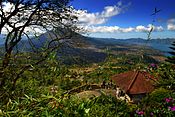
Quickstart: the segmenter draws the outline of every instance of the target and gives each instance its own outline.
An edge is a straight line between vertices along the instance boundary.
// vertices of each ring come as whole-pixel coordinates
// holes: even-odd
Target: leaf
[[[86,109],[85,108],[85,113],[87,113],[88,114],[90,110],[90,108]]]

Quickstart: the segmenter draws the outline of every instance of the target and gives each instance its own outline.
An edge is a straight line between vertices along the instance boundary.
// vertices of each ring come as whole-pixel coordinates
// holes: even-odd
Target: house
[[[116,84],[117,88],[118,86],[116,93],[116,97],[120,97],[120,92],[123,92],[127,95],[125,96],[129,96],[132,101],[136,103],[138,102],[147,94],[153,91],[155,87],[154,84],[156,80],[152,75],[147,72],[143,71],[139,71],[135,70],[136,71],[130,71],[119,74],[113,76],[112,79]],[[122,90],[119,90],[120,89]]]

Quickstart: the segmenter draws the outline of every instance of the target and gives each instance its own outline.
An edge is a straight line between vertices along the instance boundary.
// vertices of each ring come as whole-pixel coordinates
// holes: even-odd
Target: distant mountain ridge
[[[108,54],[103,51],[109,47],[114,51],[118,51],[126,53],[127,52],[135,50],[140,51],[139,49],[140,47],[139,46],[147,48],[148,47],[154,49],[156,49],[164,53],[164,55],[168,55],[168,51],[170,51],[169,47],[170,47],[172,42],[175,41],[175,39],[169,39],[171,38],[163,39],[152,39],[148,41],[149,40],[138,38],[123,39],[105,38],[100,38],[88,37],[81,35],[75,32],[70,40],[68,38],[67,42],[61,46],[57,52],[60,59],[61,59],[67,64],[78,62],[82,61],[82,63],[86,63],[90,62],[91,63],[96,62],[100,62],[104,61]],[[57,35],[54,35],[52,31],[45,33],[41,35],[36,39],[32,38],[33,43],[35,44],[36,48],[39,48],[52,38],[53,39],[57,38]],[[22,50],[23,51],[31,51],[32,49],[29,43],[30,42],[26,40],[22,40],[18,45],[18,48]],[[75,43],[71,46],[67,46],[70,45],[66,43],[70,43]],[[0,43],[0,47],[4,46]],[[158,54],[160,54],[159,51]]]
[[[98,41],[104,42],[108,44],[125,43],[123,44],[143,44],[152,43],[167,44],[171,44],[174,40],[175,42],[175,38],[173,39],[174,38],[159,39],[151,39],[149,40],[140,38],[136,38],[122,39],[108,38],[92,38],[91,36],[91,39]]]
[[[72,41],[75,41],[76,44],[76,40],[79,43],[86,43],[84,44],[88,46],[92,46],[92,45],[97,47],[102,46],[112,46],[117,44],[120,45],[135,45],[133,44],[139,45],[143,45],[153,47],[155,49],[157,49],[163,51],[163,49],[156,47],[153,46],[156,45],[161,45],[166,46],[166,47],[165,51],[170,49],[168,49],[175,40],[175,38],[157,39],[150,39],[150,40],[139,38],[120,39],[110,38],[101,38],[89,37],[83,36],[77,33],[75,33],[72,38]],[[37,38],[39,39],[32,39],[34,44],[36,44],[36,46],[40,46],[46,42],[46,41],[51,40],[48,38],[54,38],[55,40],[56,36],[51,32],[47,32],[47,33],[42,34]],[[0,46],[3,46],[5,35],[0,35]],[[25,44],[29,43],[25,41],[28,41],[24,39],[24,40],[20,41],[24,44],[25,42]],[[29,46],[28,44],[27,47]]]
[[[170,56],[170,54],[168,52],[172,50],[169,48],[174,41],[175,43],[175,39],[169,38],[165,38],[167,39],[153,39],[149,40],[139,39],[127,39],[125,42],[132,44],[136,44],[144,46],[147,46],[160,51],[164,53],[165,56]]]
[[[108,46],[116,45],[116,44],[128,46],[131,45],[139,45],[147,47],[152,47],[150,48],[158,50],[162,52],[167,56],[169,55],[168,52],[172,50],[169,48],[174,41],[175,43],[175,39],[171,38],[161,39],[154,39],[148,40],[140,38],[134,38],[126,39],[122,39],[106,38],[108,39],[104,38],[91,38],[89,39],[93,42],[99,43],[96,45],[102,44]]]

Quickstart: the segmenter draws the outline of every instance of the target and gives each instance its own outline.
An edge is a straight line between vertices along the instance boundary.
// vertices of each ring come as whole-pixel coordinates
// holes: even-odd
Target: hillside
[[[81,35],[75,32],[71,38],[72,39],[59,40],[58,42],[54,42],[52,45],[56,44],[61,43],[61,46],[58,48],[57,53],[59,60],[60,60],[64,63],[69,64],[75,64],[73,63],[80,64],[86,64],[90,63],[103,62],[109,54],[109,53],[114,55],[121,54],[135,54],[139,55],[143,54],[147,55],[156,59],[158,59],[158,61],[162,60],[163,55],[169,55],[167,52],[171,50],[169,48],[171,44],[175,39],[153,39],[148,41],[144,39],[138,38],[139,39],[134,38],[130,39],[123,39],[103,38],[98,38],[86,37]],[[18,45],[18,49],[24,52],[33,52],[33,50],[31,46],[31,41],[34,48],[38,50],[42,47],[44,47],[51,40],[53,40],[60,37],[60,34],[56,33],[54,33],[50,31],[50,32],[45,33],[36,38],[32,38],[30,43],[26,40],[25,39],[21,41]]]

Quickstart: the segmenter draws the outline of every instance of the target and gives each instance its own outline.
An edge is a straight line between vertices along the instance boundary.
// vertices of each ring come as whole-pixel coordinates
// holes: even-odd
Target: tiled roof
[[[140,71],[129,71],[124,73],[118,74],[113,76],[112,79],[116,84],[118,86],[127,93],[130,94],[135,94],[148,93],[153,91],[154,90],[154,86],[153,83],[155,79],[153,76],[146,72]]]

